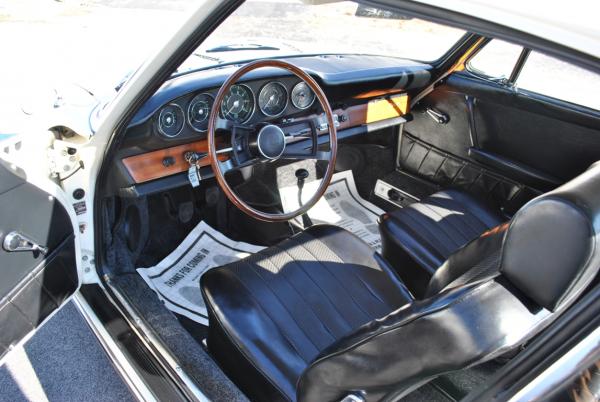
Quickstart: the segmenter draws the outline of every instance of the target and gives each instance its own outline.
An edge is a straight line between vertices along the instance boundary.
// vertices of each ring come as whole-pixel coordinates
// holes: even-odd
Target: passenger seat
[[[382,239],[382,253],[384,258],[389,261],[416,298],[425,296],[427,287],[433,274],[453,253],[492,228],[500,225],[507,220],[499,210],[463,191],[452,189],[436,193],[416,203],[381,216],[379,225]]]

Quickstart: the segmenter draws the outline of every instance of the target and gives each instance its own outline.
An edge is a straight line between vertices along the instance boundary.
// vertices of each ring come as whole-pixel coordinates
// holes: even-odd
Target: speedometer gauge
[[[213,103],[214,99],[211,95],[204,93],[195,96],[191,101],[188,107],[188,121],[191,126],[197,131],[201,132],[206,131],[207,127],[208,119]]]
[[[301,109],[306,109],[311,106],[315,99],[315,94],[306,83],[302,81],[295,85],[292,91],[291,98],[293,104],[296,108]]]
[[[221,112],[223,117],[236,123],[243,123],[250,119],[254,110],[254,96],[250,88],[244,85],[232,85],[227,94],[225,95],[221,104]]]
[[[270,82],[264,86],[259,93],[258,102],[260,110],[267,116],[274,117],[280,115],[286,109],[288,94],[286,89],[280,82]]]

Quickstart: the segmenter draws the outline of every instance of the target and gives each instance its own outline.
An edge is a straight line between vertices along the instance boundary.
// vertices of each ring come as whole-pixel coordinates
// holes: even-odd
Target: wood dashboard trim
[[[407,114],[409,110],[408,94],[401,94],[399,95],[376,99],[364,104],[352,106],[345,109],[338,109],[334,111],[338,118],[339,123],[338,130],[350,128],[403,116]]]
[[[123,158],[122,163],[136,184],[142,183],[187,171],[190,165],[184,160],[184,154],[189,151],[206,153],[208,149],[207,139],[158,150]],[[334,114],[338,116],[339,125],[337,131],[403,116],[409,111],[408,95],[405,93],[372,100],[363,104],[351,106],[345,109],[334,109]],[[210,166],[210,162],[207,156],[198,161],[198,167]],[[164,159],[172,157],[172,164],[167,166],[163,164]],[[227,160],[227,155],[221,155],[220,160]],[[305,120],[306,116],[293,120],[298,121]],[[316,118],[315,114],[308,118]],[[326,129],[319,133],[325,133]]]
[[[207,140],[202,140],[190,143],[158,150],[123,158],[122,162],[130,175],[137,184],[183,172],[189,169],[189,165],[184,156],[186,152],[192,151],[202,153],[206,153],[208,149]],[[198,161],[198,166],[201,167],[211,165],[207,156]],[[171,158],[172,164],[166,166],[162,163],[167,158]],[[219,158],[225,161],[228,156],[224,155]]]
[[[399,94],[403,93],[403,89],[394,88],[390,88],[392,89],[380,89],[364,92],[354,96],[354,99],[369,99],[377,97],[387,96]]]

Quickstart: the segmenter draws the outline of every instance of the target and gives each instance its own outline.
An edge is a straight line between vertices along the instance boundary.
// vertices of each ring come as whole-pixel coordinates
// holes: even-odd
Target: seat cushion
[[[486,231],[506,221],[499,211],[471,195],[462,191],[452,189],[436,193],[418,202],[385,215],[381,219],[380,229],[382,237],[382,251],[384,258],[392,264],[413,294],[419,297],[423,296],[432,275],[451,254]]]
[[[223,369],[252,400],[296,400],[296,383],[303,371],[322,350],[362,325],[374,319],[382,317],[411,301],[410,295],[391,267],[365,243],[354,235],[340,228],[327,225],[317,225],[277,245],[226,266],[213,269],[202,276],[201,287],[209,314],[208,349]]]

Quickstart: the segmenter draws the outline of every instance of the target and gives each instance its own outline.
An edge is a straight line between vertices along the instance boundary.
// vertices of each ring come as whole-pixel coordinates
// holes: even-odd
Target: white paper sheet
[[[377,251],[381,251],[381,241],[378,228],[377,219],[384,211],[358,195],[352,171],[348,170],[334,174],[331,182],[323,197],[309,210],[308,214],[313,224],[326,223],[342,227],[357,235]],[[295,210],[299,207],[298,202],[298,186],[290,186],[280,189],[280,194],[284,210],[287,212]],[[306,202],[315,193],[320,181],[313,181],[305,184],[302,193],[302,202]],[[302,226],[302,219],[297,217],[296,222]]]
[[[138,268],[137,271],[171,311],[178,313],[204,325],[208,325],[207,311],[200,291],[199,282],[201,275],[211,268],[224,265],[243,258],[264,248],[246,243],[233,241],[212,228],[204,222],[200,222],[174,251],[154,267],[144,268]]]

